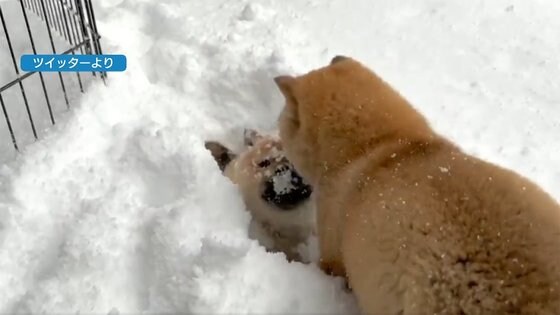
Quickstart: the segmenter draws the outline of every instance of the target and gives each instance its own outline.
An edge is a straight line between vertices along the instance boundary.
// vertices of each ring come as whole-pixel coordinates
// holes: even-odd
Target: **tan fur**
[[[298,245],[305,244],[310,236],[314,233],[315,220],[314,205],[310,200],[292,210],[283,211],[276,208],[262,199],[260,195],[265,181],[273,175],[273,170],[281,164],[290,163],[284,156],[281,142],[275,137],[256,134],[253,137],[254,143],[234,158],[224,169],[224,175],[236,184],[251,215],[250,237],[259,241],[259,243],[272,252],[281,252],[285,254],[288,260],[293,261],[307,262],[307,258],[301,255]],[[258,163],[266,159],[271,160],[270,165],[265,168],[259,167]]]
[[[274,79],[287,100],[279,121],[280,135],[287,155],[301,174],[312,183],[317,204],[317,224],[321,259],[320,266],[327,273],[347,277],[365,314],[474,314],[560,314],[560,208],[554,200],[533,183],[517,174],[469,155],[433,131],[423,117],[399,94],[370,70],[351,58],[336,57],[330,65],[298,77],[282,76]]]

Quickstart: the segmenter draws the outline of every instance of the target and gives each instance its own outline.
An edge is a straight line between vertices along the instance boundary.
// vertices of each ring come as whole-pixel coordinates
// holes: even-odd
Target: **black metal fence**
[[[33,54],[102,54],[101,46],[99,41],[100,37],[97,27],[93,8],[91,0],[18,0],[18,6],[22,8],[18,12],[25,25],[28,34],[14,34],[10,32],[10,24],[7,20],[2,9],[2,2],[0,2],[0,19],[7,46],[9,50],[11,60],[0,60],[0,65],[12,63],[14,71],[14,78],[6,84],[0,87],[0,103],[7,128],[11,138],[7,140],[12,142],[15,149],[19,151],[17,139],[2,93],[13,87],[20,90],[29,123],[34,139],[38,139],[36,124],[33,117],[25,87],[23,81],[38,72],[20,73],[18,62],[19,57],[14,54],[14,40],[28,40]],[[50,44],[50,51],[37,51],[35,33],[30,24],[30,18],[39,18],[46,30]],[[56,125],[56,119],[52,107],[52,100],[46,87],[43,73],[38,73],[41,86],[36,88],[42,89],[51,125]],[[58,85],[62,92],[66,107],[71,108],[65,79],[62,73],[58,72]],[[77,72],[72,74],[76,76],[80,92],[84,93],[83,74]],[[67,44],[64,51],[57,51],[55,36]],[[92,72],[92,76],[99,76],[105,83],[106,72]],[[11,19],[15,18],[11,12]],[[1,42],[0,47],[5,45]]]

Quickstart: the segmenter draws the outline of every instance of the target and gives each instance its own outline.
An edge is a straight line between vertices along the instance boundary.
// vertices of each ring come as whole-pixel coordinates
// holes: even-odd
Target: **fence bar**
[[[73,26],[75,27],[76,33],[76,37],[77,41],[82,42],[83,40],[83,36],[80,36],[81,32],[80,33],[79,22],[79,18],[78,14],[74,12],[71,15],[73,22]],[[68,4],[70,5],[71,10],[77,11],[76,10],[73,0],[72,2],[72,0],[68,0]],[[82,54],[84,54],[85,49],[82,45],[80,48],[81,55]]]
[[[97,27],[93,10],[91,1],[84,1],[88,13],[88,17],[92,31],[91,38],[92,42],[93,40],[94,47],[96,54],[102,54],[101,46],[100,46],[99,42],[99,38],[95,36],[99,33],[98,32]],[[104,83],[105,84],[106,84],[105,80],[106,74],[107,73],[101,72],[100,71],[100,75]]]
[[[13,65],[17,76],[19,76],[19,71],[17,63],[9,35],[2,10],[0,6],[0,18],[4,31],[8,45],[12,60]],[[25,90],[21,81],[20,80],[19,84],[22,95],[25,105],[28,116],[31,126],[33,134],[35,139],[38,139],[32,115],[29,106]]]
[[[48,110],[51,122],[54,126],[55,120],[53,114],[52,109],[49,98],[46,88],[44,80],[43,75],[40,71],[39,73],[40,79]],[[27,30],[33,53],[33,54],[37,54],[37,53],[32,34],[28,20],[27,13],[26,13],[24,5],[22,1],[20,1],[22,13],[23,14]]]
[[[53,26],[55,31],[55,33],[60,33],[60,31],[57,23],[56,22],[56,14],[54,9],[52,5],[52,1],[50,0],[43,0],[47,2],[46,3],[47,8],[50,13],[51,17],[51,26]]]
[[[47,1],[51,2],[51,6],[53,7],[53,10],[56,22],[59,28],[59,34],[66,39],[65,34],[64,36],[64,31],[62,22],[60,18],[60,14],[58,13],[58,9],[56,3],[58,2],[55,0],[49,0]]]
[[[74,45],[74,40],[72,36],[73,34],[70,33],[70,30],[67,17],[65,13],[66,12],[68,11],[64,10],[64,5],[63,0],[60,0],[61,12],[63,14],[63,18],[66,32],[68,33],[68,41],[69,39],[71,45]],[[81,79],[79,72],[76,72],[77,79],[79,84],[80,90],[83,94],[83,87]],[[72,52],[73,56],[75,54],[73,50]]]
[[[62,2],[66,5],[67,8],[69,8],[66,12],[70,21],[70,27],[72,30],[72,37],[71,37],[74,41],[75,42],[81,42],[82,40],[79,34],[80,34],[77,20],[76,13],[73,13],[74,8],[71,0],[67,1],[68,0],[59,0]],[[84,89],[82,86],[82,82],[80,74],[78,72],[78,82],[80,85],[80,90],[83,94]],[[84,46],[80,46],[80,51],[83,56],[84,53]],[[73,56],[75,53],[73,50],[72,52]]]
[[[81,28],[80,29],[81,40],[84,40],[89,39],[86,23],[83,13],[83,9],[81,5],[81,0],[70,0],[70,2],[74,5],[76,12],[75,16],[78,22],[78,24]],[[85,48],[86,54],[91,54],[91,45],[87,45]]]
[[[14,148],[18,151],[20,151],[19,150],[15,136],[6,108],[2,96],[1,92],[0,94],[0,103],[9,131]]]
[[[31,4],[32,4],[31,0],[24,0],[24,3],[25,7],[32,11],[33,11],[33,8]]]
[[[33,12],[38,15],[39,15],[39,11],[37,9],[35,0],[28,0],[29,4],[30,2],[30,7],[31,7]]]
[[[81,28],[82,28],[82,35],[84,39],[91,40],[86,25],[86,20],[84,14],[84,9],[82,5],[81,0],[75,0],[75,2],[79,16]],[[92,49],[91,51],[92,45],[90,41],[90,45],[86,45],[86,53],[88,54],[92,54]],[[95,71],[92,71],[92,74],[95,78],[96,74]]]
[[[68,109],[69,109],[69,103],[65,86],[63,78],[61,72],[58,72],[60,82],[63,92],[66,104]],[[56,54],[56,50],[55,45],[53,41],[52,35],[49,23],[47,21],[46,23],[47,29],[50,41],[53,54]],[[41,0],[41,5],[43,9],[44,12],[45,10],[45,0]]]
[[[54,28],[54,31],[56,31],[56,27],[53,22],[54,18],[52,17],[52,13],[53,14],[51,9],[48,5],[48,1],[46,7],[46,8],[44,13],[47,18],[46,17],[46,22],[51,24],[50,25]],[[41,2],[42,4],[43,0],[39,0],[39,5],[41,8]]]
[[[38,15],[40,16],[43,21],[44,21],[48,18],[47,17],[43,11],[41,9],[39,1],[41,0],[33,0],[36,6]]]
[[[61,25],[63,36],[68,42],[69,39],[69,35],[65,26],[63,17],[65,17],[64,13],[60,5],[60,2],[56,0],[54,0],[54,4],[57,12],[58,21],[59,20]]]

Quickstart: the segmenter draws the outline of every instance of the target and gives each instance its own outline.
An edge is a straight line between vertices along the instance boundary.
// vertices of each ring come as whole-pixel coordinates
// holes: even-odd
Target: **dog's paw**
[[[319,268],[328,275],[338,277],[346,277],[346,273],[342,263],[334,261],[329,261],[321,259],[319,262]]]
[[[344,291],[348,293],[352,293],[353,291],[348,279],[346,278],[344,278]]]

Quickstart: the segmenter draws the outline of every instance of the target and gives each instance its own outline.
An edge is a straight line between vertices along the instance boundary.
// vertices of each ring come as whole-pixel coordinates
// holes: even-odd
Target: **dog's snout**
[[[273,204],[277,207],[284,210],[289,210],[295,208],[301,203],[309,198],[312,192],[312,188],[291,166],[283,165],[276,168],[274,175],[265,182],[262,198],[266,201]]]

